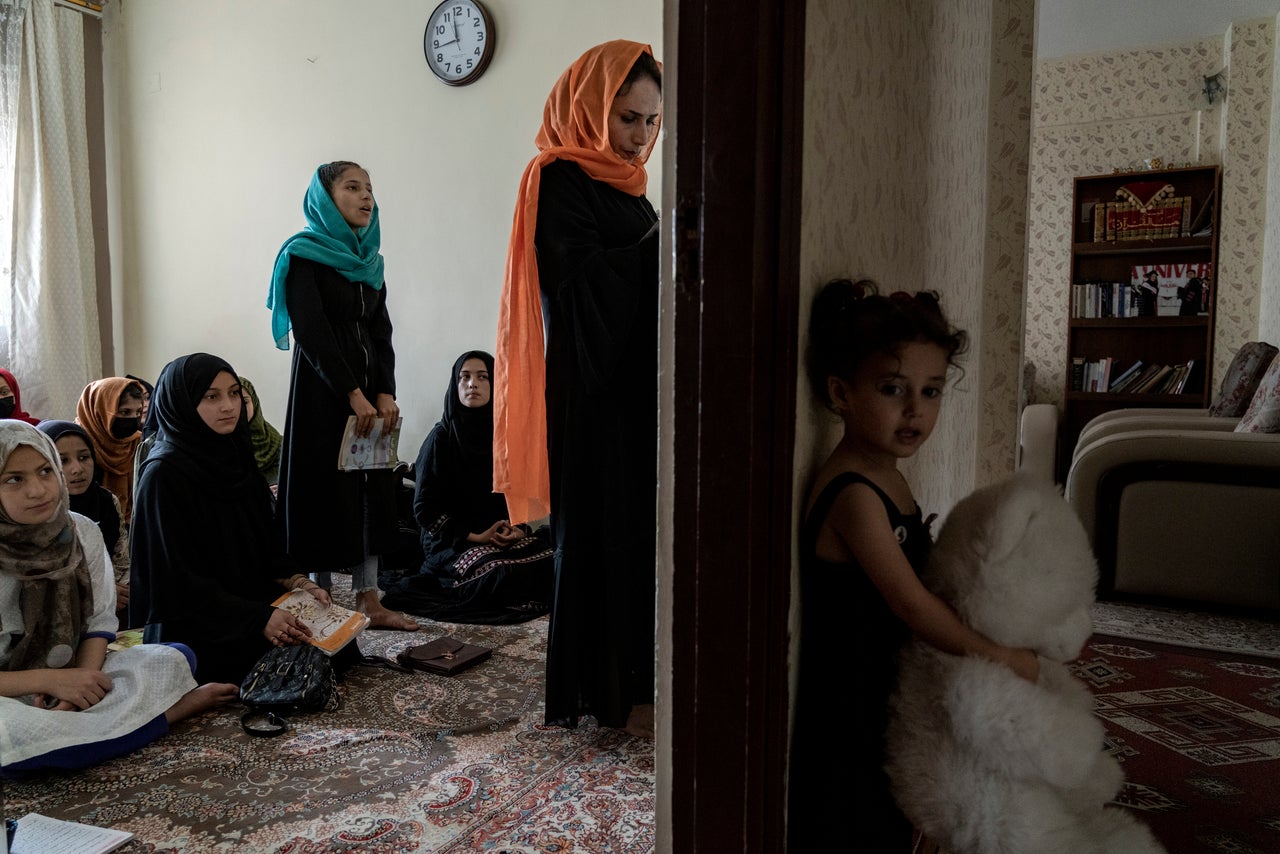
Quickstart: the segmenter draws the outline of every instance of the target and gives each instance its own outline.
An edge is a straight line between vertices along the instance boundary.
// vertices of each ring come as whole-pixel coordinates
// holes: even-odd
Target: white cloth
[[[144,645],[108,653],[102,670],[112,679],[112,688],[101,702],[85,711],[53,711],[36,708],[16,698],[0,697],[0,764],[10,765],[66,747],[98,743],[130,734],[167,710],[196,685],[184,654],[174,648],[158,645]],[[94,612],[85,632],[116,631],[114,576],[99,529],[93,521],[72,512],[87,559],[93,584]],[[23,632],[19,599],[20,581],[0,574],[0,666],[7,660],[15,636]]]

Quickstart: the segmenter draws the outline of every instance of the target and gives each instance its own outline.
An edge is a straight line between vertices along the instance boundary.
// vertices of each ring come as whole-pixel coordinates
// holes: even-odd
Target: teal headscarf
[[[380,229],[378,208],[375,201],[369,225],[354,231],[341,215],[320,178],[319,167],[313,175],[304,199],[305,229],[288,238],[281,247],[275,261],[266,307],[272,311],[272,333],[278,349],[289,350],[288,334],[291,327],[285,295],[285,285],[292,255],[330,266],[350,282],[368,284],[377,291],[384,284],[384,260],[380,252]]]

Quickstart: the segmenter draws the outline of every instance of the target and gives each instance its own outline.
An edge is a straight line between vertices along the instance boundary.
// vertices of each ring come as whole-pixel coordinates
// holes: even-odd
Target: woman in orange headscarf
[[[77,405],[76,421],[90,436],[98,465],[102,471],[102,486],[112,493],[120,503],[123,523],[127,526],[131,517],[132,506],[134,457],[142,438],[140,430],[143,405],[143,386],[137,381],[124,377],[109,377],[91,382],[83,391]]]
[[[547,656],[546,722],[574,727],[580,715],[594,715],[602,726],[625,727],[634,734],[653,734],[657,337],[659,258],[657,215],[646,197],[645,163],[657,139],[661,110],[661,69],[647,44],[614,40],[589,50],[560,76],[546,103],[535,156],[522,176],[509,247],[500,316],[495,373],[494,491],[505,493],[512,525],[550,514],[556,566],[556,583]]]

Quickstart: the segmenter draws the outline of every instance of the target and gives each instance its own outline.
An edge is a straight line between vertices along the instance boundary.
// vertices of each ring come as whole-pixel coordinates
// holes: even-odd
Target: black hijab
[[[443,413],[440,421],[463,462],[465,473],[470,479],[473,472],[484,472],[477,479],[492,481],[493,414],[492,381],[489,401],[483,407],[466,407],[459,398],[458,383],[463,365],[470,359],[481,359],[492,380],[494,357],[485,351],[473,350],[462,354],[454,363],[444,401]]]
[[[157,429],[155,443],[142,466],[144,470],[155,461],[165,458],[205,487],[232,494],[248,490],[259,491],[264,483],[255,463],[247,418],[242,402],[239,420],[233,433],[222,436],[207,425],[196,408],[219,373],[226,372],[234,379],[239,377],[234,368],[222,358],[205,353],[195,353],[172,360],[162,371],[152,395],[148,420]]]
[[[103,472],[97,463],[97,456],[92,439],[82,427],[74,422],[62,420],[45,420],[36,427],[56,444],[58,440],[68,435],[78,436],[84,441],[90,452],[94,462],[94,470],[89,487],[81,495],[69,495],[70,510],[91,519],[98,524],[104,539],[108,555],[113,554],[120,536],[120,517],[111,493],[101,485]]]

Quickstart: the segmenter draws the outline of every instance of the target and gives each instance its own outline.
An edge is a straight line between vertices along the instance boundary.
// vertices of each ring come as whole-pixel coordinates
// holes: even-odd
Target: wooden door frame
[[[792,554],[792,477],[795,422],[804,50],[804,0],[679,0],[674,42],[675,268],[671,333],[674,337],[672,421],[670,642],[669,727],[658,746],[669,753],[670,780],[662,786],[672,850],[683,852],[774,854],[784,849],[790,597]]]

